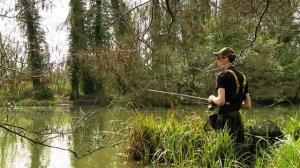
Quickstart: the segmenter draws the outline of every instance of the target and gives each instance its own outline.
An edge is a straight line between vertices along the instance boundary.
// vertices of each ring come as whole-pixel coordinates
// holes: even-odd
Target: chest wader
[[[243,74],[243,89],[240,89],[240,86],[239,81],[235,72],[231,70],[226,70],[226,72],[230,72],[234,77],[236,82],[237,87],[236,88],[236,93],[230,98],[229,102],[224,105],[219,107],[217,115],[216,128],[216,130],[228,129],[230,135],[234,138],[236,143],[244,143],[244,127],[239,110],[241,109],[241,107],[242,103],[245,98],[245,92],[244,94],[246,83],[246,78]]]

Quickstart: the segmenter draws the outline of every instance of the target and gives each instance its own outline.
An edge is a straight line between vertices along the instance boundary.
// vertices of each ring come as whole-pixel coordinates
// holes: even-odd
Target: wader
[[[233,137],[236,143],[244,143],[244,126],[239,111],[231,111],[229,112],[224,112],[226,113],[219,112],[217,113],[216,130],[220,130],[227,129],[230,135],[231,136]]]

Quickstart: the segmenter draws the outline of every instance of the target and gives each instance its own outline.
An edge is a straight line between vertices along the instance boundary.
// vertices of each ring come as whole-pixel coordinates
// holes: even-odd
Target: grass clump
[[[176,119],[173,111],[166,120],[149,115],[137,114],[131,124],[129,131],[129,142],[127,150],[128,157],[134,160],[141,160],[147,164],[159,164],[183,167],[218,167],[222,166],[226,167],[230,167],[238,164],[235,158],[233,144],[229,135],[225,132],[220,133],[210,132],[205,132],[203,128],[204,120],[199,116],[195,115],[181,119]]]

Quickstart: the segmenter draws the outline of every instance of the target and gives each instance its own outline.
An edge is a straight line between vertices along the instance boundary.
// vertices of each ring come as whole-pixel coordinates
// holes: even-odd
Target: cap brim
[[[220,55],[220,52],[213,52],[213,55],[218,56]]]

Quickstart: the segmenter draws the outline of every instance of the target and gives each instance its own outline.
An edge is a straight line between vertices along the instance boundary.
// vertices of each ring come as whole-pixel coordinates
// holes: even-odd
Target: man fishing
[[[228,47],[226,47],[218,51],[213,53],[217,58],[217,66],[224,70],[224,71],[218,74],[217,77],[216,82],[217,96],[212,95],[208,97],[208,102],[218,106],[217,119],[215,125],[215,129],[218,130],[227,129],[234,140],[238,144],[244,143],[244,129],[242,120],[239,111],[241,108],[246,109],[250,109],[252,105],[251,104],[251,100],[248,89],[248,82],[245,76],[240,72],[239,72],[234,64],[236,57],[234,50]]]

